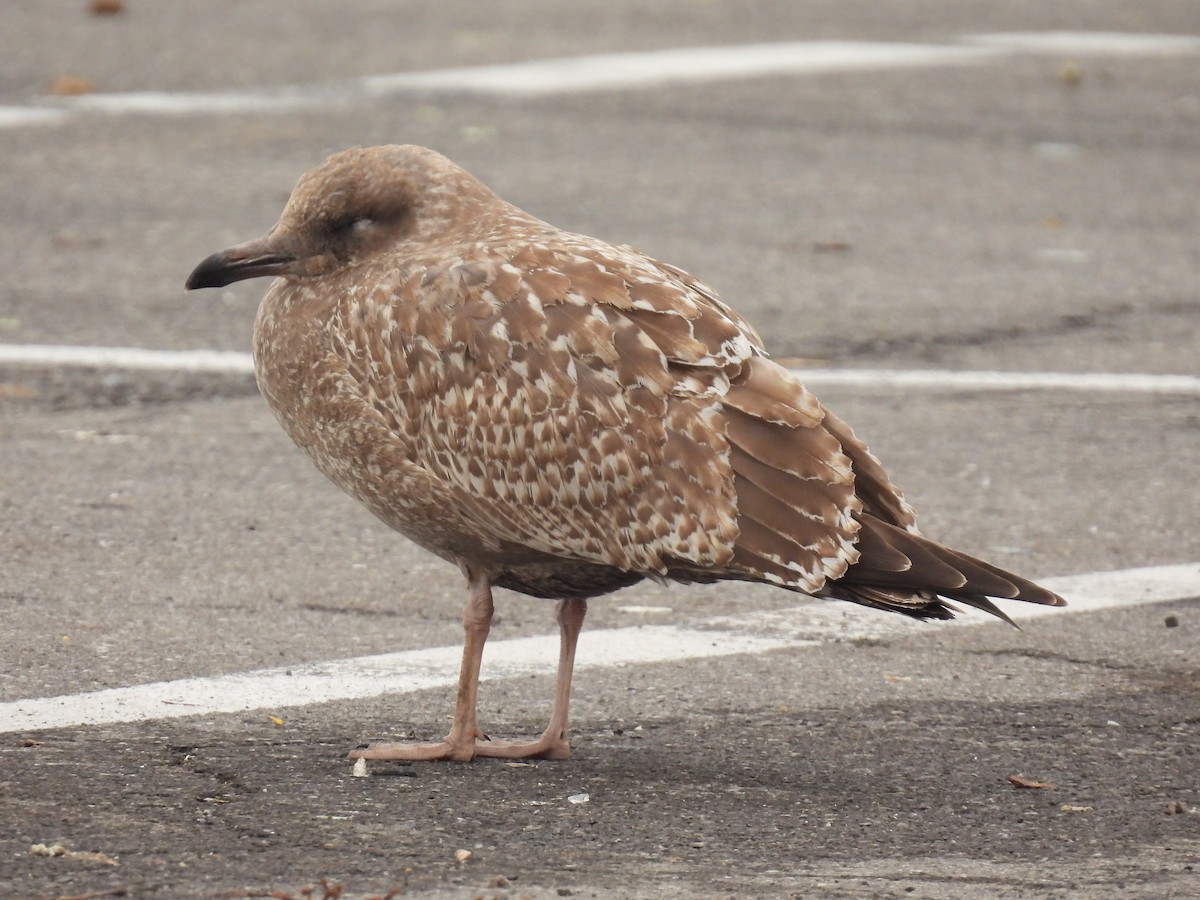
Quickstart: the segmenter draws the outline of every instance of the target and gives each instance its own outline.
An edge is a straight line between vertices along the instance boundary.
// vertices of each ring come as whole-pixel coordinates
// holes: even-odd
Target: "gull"
[[[1063,599],[1034,583],[920,535],[913,510],[863,442],[789,371],[771,360],[754,328],[711,288],[686,272],[628,247],[561,230],[501,199],[476,178],[434,150],[409,145],[349,149],[334,155],[300,179],[277,222],[264,237],[212,254],[190,273],[187,289],[220,287],[249,278],[274,277],[255,318],[253,350],[258,387],[285,431],[325,475],[390,527],[462,570],[468,584],[462,661],[452,728],[440,743],[374,743],[351,752],[354,759],[566,758],[569,754],[568,711],[575,651],[590,599],[649,579],[689,583],[750,581],[926,619],[951,619],[960,604],[1008,618],[989,597],[1061,606]],[[560,655],[549,724],[537,740],[492,741],[475,717],[479,674],[497,586],[557,601]]]

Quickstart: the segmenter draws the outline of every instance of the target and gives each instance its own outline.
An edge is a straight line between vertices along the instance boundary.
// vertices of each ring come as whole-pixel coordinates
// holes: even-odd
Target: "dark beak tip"
[[[268,251],[265,247],[260,247],[260,241],[251,245],[243,245],[214,253],[199,263],[185,281],[185,290],[223,287],[238,281],[265,276],[276,276],[284,274],[297,262],[293,256]]]
[[[197,265],[189,275],[185,283],[185,289],[189,291],[212,287],[219,287],[230,282],[221,277],[229,272],[229,257],[226,250],[213,254],[206,258]]]

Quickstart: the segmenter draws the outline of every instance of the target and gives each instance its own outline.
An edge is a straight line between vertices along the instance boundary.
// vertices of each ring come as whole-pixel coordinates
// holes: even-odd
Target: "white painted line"
[[[790,370],[807,385],[830,385],[898,389],[931,389],[961,391],[1053,390],[1179,394],[1200,394],[1200,376],[1126,373],[1083,373],[855,369],[839,370],[798,368]]]
[[[828,385],[888,389],[920,389],[968,391],[1058,390],[1174,394],[1200,394],[1200,376],[1137,374],[915,370],[798,368],[789,370],[809,386]],[[250,354],[229,351],[198,350],[186,351],[151,350],[135,348],[46,345],[0,345],[0,365],[50,366],[248,374],[254,372]]]
[[[813,74],[985,63],[1018,52],[1161,56],[1200,53],[1200,36],[1091,32],[966,34],[957,45],[840,41],[786,42],[708,47],[674,48],[638,53],[615,53],[487,66],[453,68],[372,76],[346,82],[289,86],[267,90],[190,93],[157,92],[101,93],[43,99],[44,107],[0,107],[0,128],[61,121],[65,111],[155,115],[234,114],[286,112],[301,107],[330,107],[395,93],[439,91],[496,94],[519,97],[607,90],[623,90],[768,76]]]
[[[1047,32],[1019,32],[964,35],[961,40],[971,44],[1009,51],[1061,55],[1150,56],[1189,55],[1200,54],[1200,37],[1191,35],[1100,32],[1051,31]]]
[[[22,700],[0,704],[0,733],[79,725],[90,725],[271,709],[416,691],[455,685],[462,651],[457,645],[334,661],[289,669],[277,668],[241,674],[156,683],[53,698]],[[660,626],[599,630],[586,635],[586,660],[581,652],[578,668],[595,668],[761,652],[806,643],[794,640]],[[482,680],[554,672],[558,651],[557,634],[488,643]]]
[[[787,74],[806,74],[981,63],[1002,55],[1004,51],[978,46],[956,46],[892,43],[818,41],[667,49],[651,52],[603,54],[498,65],[454,68],[365,77],[344,83],[294,86],[271,90],[194,93],[147,92],[87,94],[48,100],[57,110],[72,109],[113,114],[189,115],[282,112],[301,107],[321,107],[405,92],[458,92],[524,96],[639,88]]]
[[[999,52],[988,48],[898,43],[817,41],[670,49],[638,53],[620,53],[540,60],[516,64],[470,67],[365,78],[360,83],[369,94],[384,94],[415,90],[444,90],[516,95],[538,95],[635,88],[791,74],[808,74],[885,69],[916,66],[973,64],[992,60]]]
[[[0,106],[0,128],[30,125],[57,124],[66,120],[68,116],[67,112],[61,110],[27,106]]]
[[[0,734],[52,728],[231,713],[412,692],[455,685],[461,649],[455,646],[391,653],[284,669],[276,668],[240,674],[157,683],[56,697],[24,699],[0,704]],[[649,625],[585,632],[580,644],[579,669],[679,661],[811,646],[833,639],[885,638],[926,626],[896,615],[856,608],[849,604],[815,601],[784,610],[702,620],[687,628]],[[1068,599],[1067,610],[1008,603],[1007,607],[1017,622],[1046,615],[1080,614],[1108,608],[1125,608],[1200,596],[1200,562],[1043,580],[1043,584]],[[549,635],[488,643],[483,669],[486,680],[553,671],[557,658],[557,636]],[[976,626],[993,620],[978,614],[954,620],[958,624]]]
[[[179,351],[150,350],[134,348],[50,345],[0,345],[0,364],[36,366],[74,367],[224,373],[253,373],[253,362],[250,354],[240,352],[207,350]]]
[[[63,105],[78,109],[114,114],[148,114],[171,115],[214,114],[238,114],[264,112],[284,112],[298,108],[327,105],[333,102],[333,96],[328,90],[312,87],[259,92],[174,93],[166,92],[100,93],[79,95],[59,102]]]

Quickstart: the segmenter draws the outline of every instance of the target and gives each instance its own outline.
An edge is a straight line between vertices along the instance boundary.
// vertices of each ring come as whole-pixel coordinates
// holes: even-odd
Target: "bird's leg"
[[[485,740],[479,741],[476,746],[476,755],[517,759],[531,758],[566,759],[570,753],[568,734],[568,712],[576,645],[587,611],[587,602],[583,599],[560,600],[557,609],[557,618],[560,629],[560,655],[554,695],[548,726],[540,738],[531,742],[496,742]]]
[[[442,760],[469,761],[475,757],[477,739],[487,740],[477,727],[476,708],[481,660],[494,611],[490,581],[487,577],[472,574],[468,570],[469,598],[463,613],[464,643],[457,693],[454,721],[449,733],[442,742],[430,744],[404,743],[376,743],[350,753],[348,758],[376,760]]]

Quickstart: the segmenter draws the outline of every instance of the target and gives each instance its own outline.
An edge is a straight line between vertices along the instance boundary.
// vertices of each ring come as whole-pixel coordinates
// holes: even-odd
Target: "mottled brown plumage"
[[[989,596],[1061,606],[1062,599],[1032,583],[920,536],[912,510],[861,441],[786,370],[769,360],[754,329],[699,280],[631,249],[559,230],[505,202],[443,156],[418,146],[388,146],[340,152],[300,180],[279,221],[266,237],[211,256],[190,275],[189,289],[265,275],[278,276],[262,302],[255,328],[254,353],[260,388],[285,430],[325,474],[395,530],[462,568],[472,588],[464,619],[467,635],[455,725],[445,742],[433,745],[379,744],[353,755],[377,758],[567,755],[566,714],[574,647],[588,599],[648,577],[700,582],[733,579],[762,582],[925,618],[949,618],[953,600],[1003,616]],[[563,652],[551,726],[529,745],[488,742],[473,718],[480,656],[491,616],[493,584],[560,601]]]

